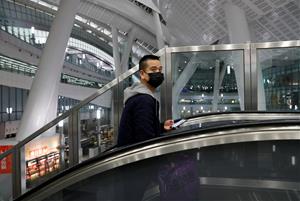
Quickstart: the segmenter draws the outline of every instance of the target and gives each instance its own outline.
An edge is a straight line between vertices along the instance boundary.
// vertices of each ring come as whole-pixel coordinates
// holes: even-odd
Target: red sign
[[[5,159],[0,160],[0,174],[7,174],[12,172],[12,156],[11,154],[4,158]],[[0,154],[3,153],[8,150],[12,148],[14,146],[10,145],[5,145],[7,146],[0,146]]]

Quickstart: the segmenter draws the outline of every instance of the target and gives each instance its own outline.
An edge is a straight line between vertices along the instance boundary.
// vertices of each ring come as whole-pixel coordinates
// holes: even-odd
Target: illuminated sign
[[[8,174],[12,172],[12,156],[11,154],[5,158],[1,160],[0,161],[0,174]],[[6,145],[4,146],[0,146],[0,154],[3,153],[8,150],[12,148],[14,146],[10,145]]]
[[[26,161],[48,154],[52,152],[58,152],[59,140],[59,135],[55,135],[53,136],[41,137],[36,139],[29,143],[25,145],[25,159]]]

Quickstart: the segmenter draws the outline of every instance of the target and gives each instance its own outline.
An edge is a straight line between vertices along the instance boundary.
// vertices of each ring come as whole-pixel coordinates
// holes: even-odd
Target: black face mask
[[[156,88],[161,85],[164,80],[164,74],[160,72],[155,72],[157,73],[146,73],[148,74],[150,79],[149,78],[148,84],[155,88]]]

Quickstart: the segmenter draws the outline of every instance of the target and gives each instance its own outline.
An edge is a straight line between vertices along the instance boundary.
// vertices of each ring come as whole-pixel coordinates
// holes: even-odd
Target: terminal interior
[[[294,0],[121,0],[0,0],[0,201],[25,200],[77,201],[92,200],[106,201],[129,200],[155,201],[160,200],[241,201],[300,201],[300,0]],[[124,89],[139,81],[139,59],[148,54],[159,55],[165,79],[155,95],[160,102],[160,119],[186,120],[182,125],[160,137],[123,147],[116,147],[120,119],[124,105]],[[174,194],[164,197],[168,184]]]

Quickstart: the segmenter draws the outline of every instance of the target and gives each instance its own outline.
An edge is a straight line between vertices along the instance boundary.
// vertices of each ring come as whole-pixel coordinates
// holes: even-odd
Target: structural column
[[[123,101],[119,99],[119,91],[120,93],[119,86],[118,87],[114,87],[112,90],[111,105],[111,121],[113,124],[115,129],[113,130],[115,131],[114,135],[117,136],[119,124],[120,115],[119,112],[120,111],[119,106],[122,102]],[[115,74],[116,78],[118,78],[122,72],[120,54],[119,50],[118,33],[118,29],[115,27],[113,26],[111,27],[112,31],[113,50],[113,54],[115,69]],[[117,137],[114,138],[117,139]]]
[[[180,117],[180,111],[178,103],[180,95],[181,92],[197,69],[194,65],[196,61],[198,55],[194,54],[193,55],[190,59],[190,60],[185,67],[183,71],[177,79],[176,82],[174,79],[174,85],[172,89],[173,94],[172,95],[172,118],[174,118],[175,119]]]
[[[231,43],[241,43],[250,42],[250,34],[247,21],[245,14],[245,13],[242,9],[235,5],[231,3],[227,3],[224,7],[226,22],[228,27],[229,38]]]
[[[128,34],[127,43],[124,48],[124,53],[122,54],[121,65],[121,72],[120,72],[121,74],[127,71],[128,69],[128,64],[129,58],[132,48],[133,43],[135,39],[135,35],[136,29],[135,30],[134,26]]]
[[[154,22],[155,26],[156,36],[157,46],[159,50],[163,48],[164,48],[165,44],[163,38],[163,32],[159,16],[159,13],[158,13],[154,11],[153,14],[154,18]]]
[[[225,16],[228,28],[230,43],[243,43],[250,42],[251,40],[248,24],[245,13],[242,9],[235,5],[231,3],[229,3],[224,6]],[[240,106],[241,110],[244,110],[244,78],[245,80],[243,69],[243,64],[239,62],[239,58],[237,58],[233,61],[239,65],[235,66],[234,65],[234,70],[237,83],[238,93],[240,102]]]
[[[57,110],[57,103],[54,107],[51,102],[54,98],[58,98],[57,94],[63,63],[64,63],[65,51],[67,44],[73,25],[75,16],[81,0],[62,0],[55,18],[52,24],[48,38],[40,60],[37,73],[33,81],[30,92],[17,136],[17,140],[22,140],[46,124],[48,119],[53,119],[56,115],[50,118],[48,112],[52,110]]]
[[[115,67],[115,72],[117,78],[119,76],[121,71],[120,60],[120,56],[118,40],[118,31],[116,27],[112,26],[111,29],[112,29],[112,33],[113,49],[113,55]]]

